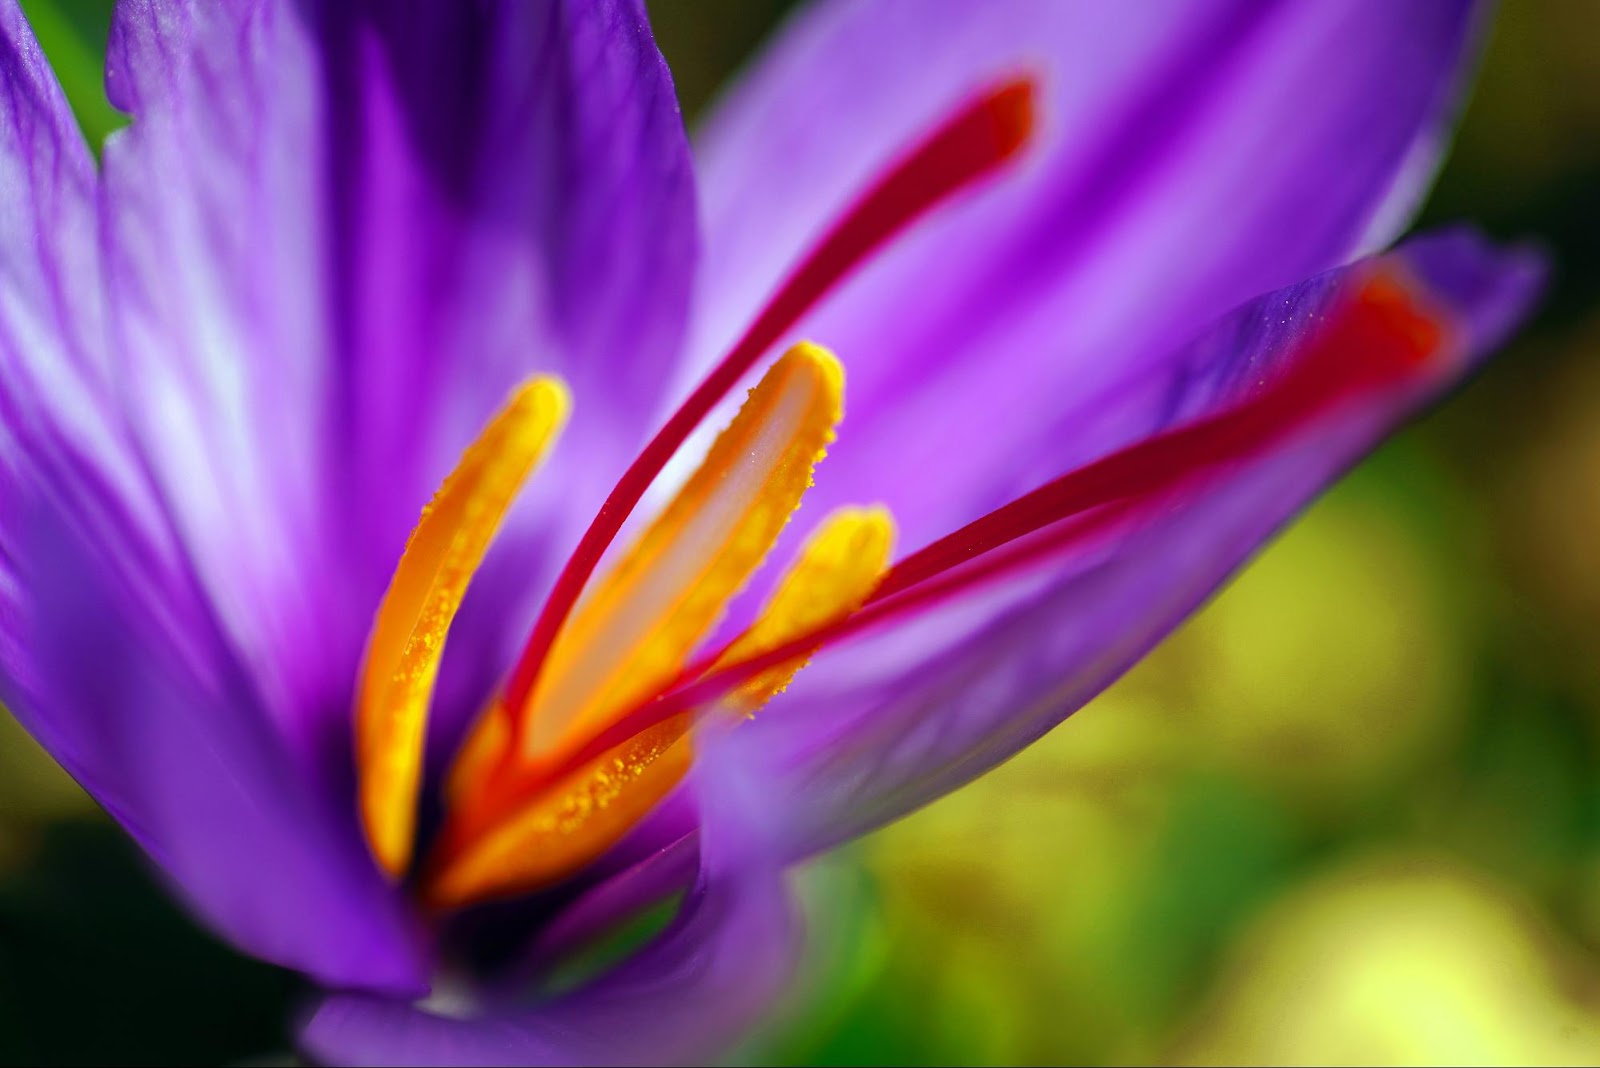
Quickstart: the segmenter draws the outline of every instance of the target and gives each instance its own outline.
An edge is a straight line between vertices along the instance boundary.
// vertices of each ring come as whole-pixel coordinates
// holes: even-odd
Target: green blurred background
[[[837,1063],[1231,1062],[1592,1063],[1600,1059],[1600,450],[1600,182],[1600,4],[1518,3],[1503,10],[1458,141],[1422,223],[1469,217],[1503,237],[1533,236],[1553,249],[1561,273],[1537,326],[1446,408],[1403,433],[1322,502],[1150,660],[1047,739],[990,776],[806,873],[808,895],[831,916],[807,1001],[746,1052],[787,1061]],[[12,723],[2,722],[0,752],[0,1062],[196,1063],[261,1059],[286,1049],[284,1022],[301,994],[292,978],[221,948],[178,913],[117,831]],[[785,2],[662,3],[652,13],[691,119],[783,13]],[[118,122],[99,89],[108,6],[103,0],[34,0],[24,5],[95,141]]]

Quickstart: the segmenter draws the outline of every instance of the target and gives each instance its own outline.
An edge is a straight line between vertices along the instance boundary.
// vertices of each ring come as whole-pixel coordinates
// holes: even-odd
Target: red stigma
[[[1394,272],[1370,277],[1312,336],[1287,371],[1254,396],[1217,415],[1161,433],[1058,478],[925,547],[894,566],[873,600],[880,600],[1061,519],[1116,502],[1147,497],[1178,485],[1199,472],[1255,455],[1353,393],[1377,388],[1423,370],[1446,342],[1443,316],[1427,307],[1416,287]]]
[[[1055,479],[900,561],[861,611],[828,623],[758,657],[714,669],[715,655],[687,667],[676,682],[623,717],[581,752],[578,759],[601,753],[669,717],[709,705],[751,677],[794,656],[941,603],[1093,539],[1221,467],[1254,458],[1351,398],[1422,378],[1451,346],[1454,331],[1448,318],[1431,304],[1419,286],[1397,271],[1388,271],[1368,277],[1313,333],[1279,376],[1252,396],[1216,414],[1157,434]]]
[[[931,209],[998,170],[1030,140],[1035,129],[1035,85],[1029,78],[1012,79],[972,99],[894,165],[842,216],[784,280],[742,336],[647,445],[616,484],[559,575],[508,682],[503,706],[512,717],[514,743],[507,752],[516,753],[523,718],[520,714],[534,690],[545,658],[600,560],[647,489],[694,430],[764,353],[843,280]]]

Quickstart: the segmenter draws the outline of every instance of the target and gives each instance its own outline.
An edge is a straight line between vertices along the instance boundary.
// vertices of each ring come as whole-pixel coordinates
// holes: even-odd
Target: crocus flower
[[[1284,521],[1398,423],[1455,385],[1522,315],[1537,285],[1537,262],[1458,229],[1387,248],[1425,188],[1458,98],[1480,15],[1466,2],[1208,0],[1178,4],[824,3],[798,14],[710,117],[694,158],[640,2],[122,0],[115,13],[105,84],[132,121],[93,159],[14,0],[0,4],[0,370],[5,704],[140,844],[202,920],[242,950],[299,971],[327,992],[300,1034],[309,1054],[333,1062],[567,1062],[698,1059],[737,1039],[784,988],[800,936],[784,890],[785,867],[904,813],[1005,759],[1083,704],[1183,618]],[[550,979],[572,947],[681,892],[673,923],[625,960],[573,985]]]

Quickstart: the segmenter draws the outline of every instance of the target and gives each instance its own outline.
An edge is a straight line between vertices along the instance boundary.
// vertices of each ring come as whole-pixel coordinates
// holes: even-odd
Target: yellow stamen
[[[555,882],[602,855],[683,778],[692,763],[691,715],[682,714],[654,726],[545,786],[510,818],[494,825],[440,868],[426,889],[431,904],[442,909],[496,894],[524,891]],[[869,597],[888,567],[894,529],[891,515],[883,508],[841,509],[829,516],[807,540],[763,609],[758,621],[724,652],[718,664],[761,654],[820,624],[853,612]],[[728,698],[731,707],[751,715],[786,686],[807,659],[801,655],[757,677]],[[506,739],[491,728],[478,734],[480,767],[491,767]],[[471,791],[471,781],[462,778],[458,788]]]
[[[498,770],[511,742],[510,718],[498,696],[491,706],[478,715],[453,759],[445,779],[444,794],[447,804],[453,809],[461,810],[475,807],[494,773]]]
[[[435,908],[451,908],[493,896],[527,891],[557,882],[597,858],[618,841],[686,775],[692,761],[688,714],[660,723],[548,785],[507,819],[493,825],[439,865],[425,884],[426,901]]]
[[[805,492],[842,411],[842,370],[829,353],[801,344],[775,363],[681,491],[586,600],[555,647],[528,731],[544,727],[540,766],[551,767],[675,677],[729,602],[767,555]],[[683,777],[692,760],[688,714],[663,722],[571,770],[556,771],[528,797],[495,814],[486,780],[502,762],[511,735],[505,710],[495,705],[473,729],[446,786],[452,817],[425,889],[430,902],[441,908],[557,882],[611,847]],[[853,610],[861,582],[822,578],[823,558],[838,559],[857,541],[877,577],[887,556],[887,538],[840,531],[814,539],[799,561],[820,585],[815,598],[840,597],[835,610]],[[792,573],[764,615],[796,620],[827,608],[800,593]],[[846,526],[887,531],[887,515],[868,520],[857,515]],[[776,631],[768,623],[759,640],[768,642]],[[819,540],[827,547],[822,557],[812,550]]]
[[[838,509],[822,522],[803,546],[755,623],[724,651],[712,669],[760,655],[826,623],[853,613],[872,595],[888,566],[895,534],[894,520],[886,507]],[[784,689],[810,658],[801,655],[755,676],[728,697],[728,704],[752,715]]]
[[[615,716],[670,680],[767,555],[801,499],[842,415],[843,370],[829,352],[803,343],[789,350],[767,373],[680,492],[580,606],[555,643],[540,686],[528,709],[522,757],[535,761],[594,735]]]
[[[357,699],[356,744],[360,810],[368,842],[378,863],[393,876],[402,873],[410,861],[428,708],[447,633],[468,584],[516,494],[556,438],[570,405],[566,389],[557,379],[542,377],[524,382],[466,452],[423,513],[410,538],[375,618]]]

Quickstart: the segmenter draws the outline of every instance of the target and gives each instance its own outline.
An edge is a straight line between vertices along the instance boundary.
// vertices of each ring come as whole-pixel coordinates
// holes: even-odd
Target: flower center
[[[1083,547],[1097,537],[1155,515],[1207,478],[1256,457],[1350,401],[1380,389],[1416,387],[1450,366],[1443,356],[1459,347],[1449,316],[1407,275],[1383,270],[1362,278],[1288,362],[1287,370],[1249,399],[1211,416],[1154,435],[1053,480],[900,560],[885,574],[859,608],[738,658],[708,656],[686,667],[671,685],[618,717],[572,757],[568,767],[623,744],[669,718],[709,708],[798,655],[810,655],[843,639],[902,620]]]
[[[843,414],[843,370],[830,353],[798,344],[771,366],[681,490],[599,581],[590,582],[611,543],[666,462],[759,358],[839,281],[936,204],[998,169],[1025,143],[1032,129],[1032,84],[1018,80],[974,99],[873,185],[789,276],[745,334],[631,464],[568,560],[505,687],[474,724],[445,781],[446,818],[422,875],[422,897],[438,909],[519,893],[563,880],[608,850],[679,782],[692,762],[691,727],[710,708],[754,715],[824,645],[928,607],[1099,536],[1115,524],[1149,514],[1221,466],[1251,458],[1352,394],[1412,376],[1446,343],[1441,319],[1406,278],[1370,277],[1274,382],[1228,411],[1149,439],[1068,474],[889,566],[894,523],[883,508],[843,508],[819,522],[751,627],[717,651],[690,660],[769,553],[804,494]],[[550,378],[524,383],[471,447],[422,515],[377,614],[356,699],[356,750],[360,812],[375,859],[396,878],[411,867],[427,711],[447,631],[467,584],[519,488],[549,449],[569,407],[563,386]]]
[[[993,173],[1022,147],[1032,131],[1033,85],[1017,79],[973,98],[886,172],[824,236],[781,285],[738,342],[655,436],[619,481],[559,576],[505,689],[474,726],[446,782],[447,820],[427,876],[425,894],[441,907],[520,890],[561,878],[609,847],[681,777],[688,764],[687,716],[630,735],[618,746],[596,751],[592,740],[614,728],[614,717],[669,684],[767,553],[797,504],[842,412],[842,371],[830,354],[800,345],[774,364],[688,484],[616,566],[580,603],[604,553],[672,455],[765,352],[841,280],[935,205]],[[357,695],[356,750],[361,817],[374,857],[394,876],[411,865],[427,712],[448,628],[465,588],[514,496],[553,441],[568,408],[561,383],[541,377],[524,384],[468,451],[418,523],[377,614]],[[755,625],[723,651],[726,658],[748,657],[860,606],[887,566],[893,523],[883,509],[847,509],[826,518],[801,552]],[[805,650],[747,678],[726,702],[751,713],[782,687],[806,659]]]
[[[682,778],[691,760],[689,715],[672,716],[605,749],[592,751],[588,743],[614,726],[617,718],[674,681],[735,596],[764,561],[799,503],[842,415],[842,371],[831,355],[811,345],[798,345],[774,364],[677,495],[585,596],[552,648],[542,684],[526,706],[512,710],[503,699],[477,722],[445,787],[450,811],[428,873],[426,892],[432,904],[446,906],[554,881],[577,869],[610,846]],[[763,652],[861,605],[887,569],[893,525],[883,509],[843,509],[823,519],[754,623],[722,655],[738,659]],[[751,715],[785,684],[809,655],[802,650],[730,692],[725,703]],[[533,755],[514,747],[511,722],[521,721]]]

